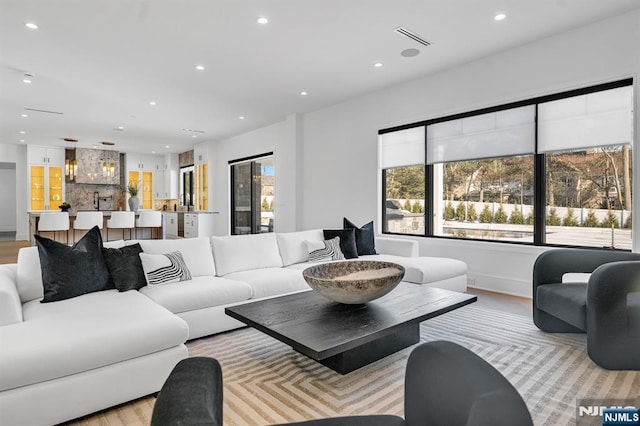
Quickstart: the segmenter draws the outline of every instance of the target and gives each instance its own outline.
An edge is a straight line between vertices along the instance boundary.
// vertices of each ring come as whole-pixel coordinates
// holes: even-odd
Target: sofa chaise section
[[[38,300],[27,301],[22,307],[23,321],[0,327],[0,412],[4,419],[12,419],[5,424],[46,425],[70,419],[158,391],[176,362],[188,356],[185,344],[189,331],[185,322],[138,292],[119,293],[115,289],[103,292],[92,293],[63,301],[43,304]]]

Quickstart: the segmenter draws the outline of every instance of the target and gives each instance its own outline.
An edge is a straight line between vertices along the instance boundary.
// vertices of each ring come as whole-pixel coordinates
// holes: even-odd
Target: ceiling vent
[[[60,115],[63,115],[63,113],[54,111],[37,109],[33,108],[26,107],[23,109],[30,111],[44,113]]]
[[[424,39],[424,38],[408,29],[402,26],[396,27],[393,31],[399,34],[415,41],[425,46],[430,46],[431,44],[430,42]]]
[[[202,130],[197,130],[186,128],[181,129],[186,132],[195,133],[199,133],[203,134],[206,133]]]

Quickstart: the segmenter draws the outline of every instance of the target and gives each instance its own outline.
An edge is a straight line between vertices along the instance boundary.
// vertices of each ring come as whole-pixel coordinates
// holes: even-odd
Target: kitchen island
[[[214,219],[218,212],[202,211],[163,211],[163,239],[188,238],[200,237],[204,236],[208,237],[213,235],[214,223]]]
[[[33,237],[36,233],[38,222],[41,214],[50,212],[54,212],[51,210],[45,210],[41,211],[28,211],[29,219],[29,232],[31,245],[35,245],[35,240]],[[70,225],[66,240],[62,238],[56,238],[61,242],[67,242],[71,244],[73,242],[74,230],[73,225],[77,212],[71,210],[69,211]],[[103,210],[103,224],[102,233],[103,241],[106,241],[106,222],[111,216],[114,210]],[[75,237],[76,241],[82,237],[87,230],[78,230]],[[142,235],[143,239],[150,231],[148,227],[140,230],[148,233]],[[132,238],[135,238],[135,230],[132,236]],[[45,233],[50,237],[48,234],[53,232],[51,231]],[[95,211],[93,210],[85,210],[88,211]],[[136,213],[136,218],[139,216]],[[60,232],[56,233],[60,235]]]

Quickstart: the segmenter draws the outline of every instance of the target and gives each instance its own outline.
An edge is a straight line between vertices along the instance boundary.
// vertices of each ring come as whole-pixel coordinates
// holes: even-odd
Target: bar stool
[[[106,226],[107,228],[107,236],[106,240],[109,241],[108,234],[109,229],[122,229],[124,240],[124,229],[130,229],[130,240],[132,236],[132,231],[135,227],[135,212],[131,211],[115,211],[111,213],[111,218],[107,220]]]
[[[103,229],[103,225],[104,219],[103,212],[95,211],[80,211],[82,212],[77,212],[73,227],[73,239],[75,243],[75,234],[76,230],[89,230],[96,226],[101,230]]]
[[[139,211],[139,216],[136,222],[136,238],[138,238],[137,232],[139,228],[151,228],[151,239],[153,239],[153,228],[159,229],[162,225],[162,215],[160,211],[144,210]]]
[[[56,238],[56,232],[62,231],[66,231],[66,244],[68,244],[69,218],[69,212],[46,212],[41,214],[38,223],[37,228],[37,232],[39,236],[41,232],[54,232],[54,241]]]

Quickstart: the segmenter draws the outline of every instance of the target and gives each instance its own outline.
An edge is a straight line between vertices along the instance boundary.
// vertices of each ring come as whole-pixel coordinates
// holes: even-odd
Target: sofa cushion
[[[200,238],[191,238],[168,240],[139,240],[140,245],[145,253],[154,254],[163,254],[176,251],[180,251],[190,272],[193,277],[200,276],[212,276],[216,275],[216,270],[208,238],[202,237]]]
[[[276,235],[279,251],[283,262],[283,266],[287,266],[298,263],[307,262],[309,253],[305,241],[324,241],[323,231],[320,228],[315,230],[284,233],[277,233]]]
[[[141,247],[137,242],[136,244],[119,248],[109,248],[103,247],[103,255],[115,287],[120,291],[136,290],[147,285],[147,284],[139,254],[143,251]]]
[[[0,328],[0,340],[2,347],[0,355],[0,391],[42,382],[91,370],[154,353],[183,344],[188,336],[188,328],[185,322],[139,292],[119,292],[115,289],[86,295],[57,302],[41,304],[35,299],[23,305],[24,322]]]
[[[143,269],[146,281],[149,286],[160,285],[168,283],[187,281],[193,279],[182,255],[178,250],[173,252],[164,254],[157,254],[141,253],[139,254]]]
[[[587,330],[586,315],[587,283],[563,283],[561,284],[547,284],[538,286],[536,290],[536,304],[537,308],[578,328],[585,331]]]
[[[22,303],[37,299],[39,300],[43,298],[44,293],[39,255],[37,247],[33,246],[31,247],[24,247],[19,250],[17,262],[17,269],[16,286]]]
[[[343,220],[343,228],[348,229],[354,228],[355,232],[355,237],[358,256],[367,255],[376,255],[375,244],[375,238],[374,225],[373,220],[359,228],[345,217]]]
[[[218,237],[211,237],[211,243],[216,266],[216,271],[218,276],[224,276],[234,272],[271,267],[282,267],[283,263],[279,253],[276,237],[275,233],[267,233],[263,234],[241,235]]]
[[[340,239],[340,248],[345,258],[348,259],[357,258],[358,256],[355,237],[355,229],[327,229],[323,230],[324,239],[329,240],[339,236]]]
[[[187,281],[156,286],[148,286],[141,288],[140,292],[175,314],[238,302],[250,299],[252,295],[252,289],[249,284],[229,279],[211,276],[200,276]]]
[[[71,247],[53,240],[35,235],[40,260],[44,293],[43,303],[58,301],[97,291],[101,291],[114,288],[114,286],[102,253],[102,240],[99,228],[95,226],[90,230],[76,243]]]
[[[310,288],[304,279],[301,272],[297,269],[285,268],[264,268],[254,270],[237,272],[227,275],[227,278],[248,283],[253,290],[252,295],[253,299],[283,294],[302,290],[306,290]]]
[[[386,261],[396,263],[405,267],[405,274],[403,281],[422,284],[426,284],[451,278],[466,274],[468,265],[464,262],[456,259],[436,257],[407,257],[391,255],[384,255],[361,256],[359,260]]]
[[[308,258],[309,262],[315,263],[320,262],[334,260],[344,260],[345,257],[340,248],[340,237],[336,237],[329,240],[317,241],[305,241],[309,253]]]

